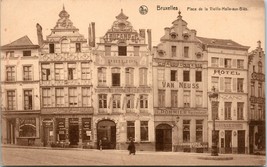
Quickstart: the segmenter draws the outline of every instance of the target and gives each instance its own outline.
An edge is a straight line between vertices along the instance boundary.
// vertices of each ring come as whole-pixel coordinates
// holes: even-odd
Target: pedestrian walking
[[[99,150],[102,151],[102,140],[99,140]]]
[[[133,139],[130,139],[130,142],[128,146],[129,154],[130,156],[131,154],[135,155],[136,149],[135,150],[135,145]]]

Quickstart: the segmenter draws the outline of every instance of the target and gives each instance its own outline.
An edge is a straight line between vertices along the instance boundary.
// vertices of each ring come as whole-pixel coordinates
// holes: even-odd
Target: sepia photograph
[[[0,166],[7,166],[266,166],[265,49],[265,0],[97,0],[1,0],[0,28],[1,78],[1,149]]]

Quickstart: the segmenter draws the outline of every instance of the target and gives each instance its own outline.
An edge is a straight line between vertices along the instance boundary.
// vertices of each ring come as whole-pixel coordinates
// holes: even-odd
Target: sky
[[[1,0],[1,45],[5,45],[17,39],[26,35],[30,38],[33,43],[37,44],[36,22],[42,26],[44,38],[51,33],[51,29],[55,26],[59,18],[58,14],[62,9],[64,4],[66,10],[70,15],[70,19],[74,24],[87,39],[88,35],[88,27],[90,22],[95,22],[96,26],[96,42],[100,37],[104,36],[106,32],[111,26],[122,9],[125,15],[127,15],[135,30],[144,29],[152,29],[152,45],[155,46],[159,44],[161,38],[164,34],[164,27],[172,27],[172,22],[178,17],[178,10],[157,10],[158,5],[162,7],[167,7],[171,6],[176,7],[180,10],[183,18],[188,24],[188,29],[195,29],[197,32],[197,36],[203,37],[223,39],[230,39],[243,45],[250,46],[249,52],[257,47],[257,41],[261,40],[263,49],[265,46],[265,13],[264,0],[174,0]],[[144,15],[139,13],[139,7],[144,4],[148,9],[148,13]],[[221,9],[226,8],[241,8],[246,10],[229,11]],[[211,10],[212,7],[216,10]]]

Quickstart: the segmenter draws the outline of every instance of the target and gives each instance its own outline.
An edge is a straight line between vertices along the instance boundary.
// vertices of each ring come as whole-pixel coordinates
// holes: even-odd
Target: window
[[[120,108],[121,104],[121,95],[113,95],[113,108]]]
[[[54,44],[49,44],[49,53],[55,53],[55,49]]]
[[[77,88],[69,88],[69,107],[77,107],[78,105],[78,99],[77,92]]]
[[[196,71],[195,75],[196,73],[196,82],[202,82],[202,71]]]
[[[211,66],[214,67],[218,67],[219,65],[219,58],[215,57],[212,57],[211,60]]]
[[[231,78],[225,77],[225,92],[231,92]]]
[[[217,90],[218,92],[219,86],[219,77],[212,77],[211,79],[212,85],[211,83],[212,89],[214,87],[216,92]]]
[[[101,86],[105,86],[106,84],[106,68],[101,68],[103,67],[99,68],[98,69],[98,77],[97,75],[98,79],[98,85]]]
[[[24,81],[28,81],[32,80],[32,66],[23,66],[23,79]]]
[[[51,80],[50,69],[50,65],[48,64],[41,64],[41,68],[42,78],[43,81],[47,80]]]
[[[120,86],[120,69],[118,68],[114,68],[111,70],[112,74],[112,86]]]
[[[139,76],[140,76],[139,80],[140,86],[146,86],[147,84],[147,71],[149,71],[145,68],[140,68],[139,71]]]
[[[243,120],[243,115],[244,103],[242,102],[237,102],[237,119],[239,120]]]
[[[188,58],[189,56],[189,47],[185,46],[187,47],[184,47],[184,57]]]
[[[257,71],[256,70],[255,68],[256,68],[254,64],[253,67],[253,72]]]
[[[127,56],[127,46],[118,46],[118,50],[119,54],[117,55],[122,56]]]
[[[225,68],[231,68],[231,59],[224,59],[224,64]]]
[[[255,82],[253,80],[251,83],[251,96],[255,96]]]
[[[61,42],[61,52],[64,53],[68,53],[70,48],[69,45],[69,41],[67,39],[63,39]]]
[[[36,118],[19,118],[19,124],[18,128],[19,126],[18,132],[19,130],[19,137],[36,137]]]
[[[244,69],[244,60],[237,59],[237,68],[242,69]]]
[[[259,120],[265,120],[265,118],[263,114],[263,110],[262,105],[258,105],[258,113],[259,117],[258,115]]]
[[[238,78],[237,81],[237,91],[239,92],[243,92],[243,83],[244,79],[242,78]]]
[[[211,102],[212,112],[211,110],[212,114],[212,119],[214,119],[218,120],[219,118],[218,112],[219,106],[219,102],[217,101],[213,101]]]
[[[158,80],[160,81],[164,81],[165,79],[165,70],[163,69],[158,69],[157,73],[158,71],[157,77],[158,75]]]
[[[176,57],[176,46],[171,46],[172,57]]]
[[[105,48],[105,56],[111,56],[111,46],[106,45]]]
[[[165,107],[165,90],[158,90],[158,106],[161,107]]]
[[[33,105],[32,100],[32,90],[24,90],[24,110],[32,110],[32,103]]]
[[[51,93],[50,88],[43,88],[42,91],[42,106],[45,107],[51,107]]]
[[[125,71],[126,75],[125,73],[125,77],[126,81],[125,82],[126,86],[133,86],[134,84],[134,68],[126,68]]]
[[[229,102],[225,102],[225,107],[224,105],[225,109],[224,107],[225,113],[225,120],[231,120],[231,104],[233,103]]]
[[[144,109],[147,108],[148,108],[148,95],[140,95],[140,108]]]
[[[134,46],[134,56],[139,56],[139,52],[140,48],[139,46]]]
[[[16,108],[16,96],[15,98],[16,94],[15,96],[15,90],[8,90],[7,93],[7,110],[15,110]]]
[[[63,64],[61,63],[59,64],[55,64],[55,80],[64,80],[64,73]]]
[[[203,120],[196,120],[196,142],[203,142]]]
[[[178,91],[176,90],[171,90],[171,107],[176,107],[174,108],[178,107]]]
[[[183,71],[183,81],[185,82],[190,81],[190,71]]]
[[[177,71],[178,70],[171,70],[171,81],[177,81],[178,80]]]
[[[258,73],[262,73],[262,62],[259,61],[258,64]]]
[[[255,120],[255,105],[253,104],[251,104],[250,107],[251,119],[254,120]]]
[[[57,136],[57,140],[62,141],[60,140],[65,140],[66,138],[65,132],[66,134],[65,127],[65,118],[56,118],[56,124],[57,128],[56,130]]]
[[[141,141],[148,141],[148,121],[140,121],[141,125],[140,127],[141,137]]]
[[[196,91],[196,107],[202,107],[203,97],[203,92],[201,91]]]
[[[76,52],[81,52],[81,43],[77,43],[75,44],[76,46]]]
[[[14,51],[7,51],[6,54],[6,58],[13,58],[14,56]]]
[[[88,62],[84,62],[82,63],[81,64],[81,76],[82,74],[81,78],[84,79],[90,79],[90,67]]]
[[[183,142],[190,142],[190,120],[183,120]]]
[[[132,95],[126,95],[126,108],[129,109],[133,109],[134,107],[134,94]]]
[[[69,63],[68,66],[68,80],[71,80],[76,79],[77,74],[76,73],[76,64],[72,63]]]
[[[27,56],[31,56],[31,51],[23,51],[23,56],[26,57]]]
[[[6,81],[15,81],[15,66],[7,66],[6,69]]]
[[[107,108],[107,95],[105,94],[100,94],[98,95],[99,103],[99,108]]]
[[[132,138],[134,141],[135,137],[135,122],[133,121],[127,121],[127,138],[128,140]]]
[[[263,97],[262,84],[260,81],[258,84],[258,97]]]
[[[192,92],[188,91],[184,91],[184,98],[183,96],[184,103],[184,107],[190,107],[190,103],[191,99],[190,94]]]
[[[56,101],[56,107],[63,107],[64,105],[64,89],[62,88],[57,88],[55,89],[56,91],[55,95],[56,97],[55,96]]]
[[[90,98],[91,92],[89,87],[83,87],[82,90],[82,105],[83,107],[87,107],[90,106]]]

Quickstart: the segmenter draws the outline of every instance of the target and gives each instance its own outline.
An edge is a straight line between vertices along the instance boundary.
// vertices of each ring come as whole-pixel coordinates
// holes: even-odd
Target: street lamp
[[[218,98],[218,94],[215,90],[215,88],[213,85],[212,92],[213,93],[209,94],[209,98],[211,102],[212,110],[211,109],[212,113],[213,126],[212,135],[212,141],[211,156],[218,156],[217,143],[217,139],[218,141],[215,129],[215,120],[217,116],[219,104]]]

